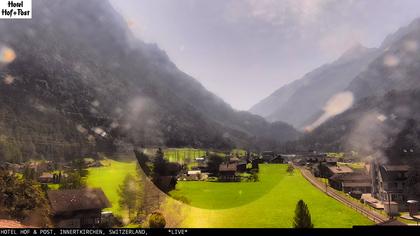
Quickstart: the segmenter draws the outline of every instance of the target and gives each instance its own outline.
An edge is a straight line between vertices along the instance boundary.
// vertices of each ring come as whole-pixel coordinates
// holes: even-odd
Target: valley
[[[136,35],[131,20],[120,14],[109,1],[97,0],[38,0],[33,2],[33,11],[42,11],[45,17],[22,21],[0,21],[0,40],[0,220],[11,220],[28,227],[87,228],[135,227],[165,228],[351,228],[355,226],[386,225],[414,225],[420,221],[420,76],[420,17],[386,37],[379,46],[369,47],[355,42],[334,59],[321,65],[276,90],[246,111],[236,109],[218,95],[226,90],[211,91],[199,80],[181,70],[177,60],[157,45]],[[253,97],[253,89],[239,91],[232,87],[229,95]],[[256,77],[264,81],[265,71],[250,65]],[[189,46],[177,41],[177,50],[188,53]],[[287,72],[288,60],[273,62]],[[244,56],[242,63],[252,64],[253,56]],[[288,59],[300,56],[298,52],[287,51]],[[231,69],[226,64],[226,77],[232,76]],[[237,86],[247,80],[235,77]],[[199,56],[211,57],[205,50]],[[266,46],[264,52],[277,51]]]

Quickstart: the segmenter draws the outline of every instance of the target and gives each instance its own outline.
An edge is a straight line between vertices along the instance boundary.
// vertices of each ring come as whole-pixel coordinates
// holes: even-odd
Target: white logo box
[[[0,0],[0,19],[32,19],[32,0]]]

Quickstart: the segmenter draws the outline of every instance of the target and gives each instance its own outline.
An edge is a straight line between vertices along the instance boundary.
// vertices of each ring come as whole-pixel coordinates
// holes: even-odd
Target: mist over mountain
[[[383,43],[386,47],[376,59],[369,64],[367,68],[356,77],[350,84],[347,90],[354,94],[355,102],[352,108],[326,122],[297,142],[298,149],[315,148],[319,150],[342,151],[356,151],[364,156],[368,155],[374,158],[380,158],[386,162],[395,162],[406,156],[417,156],[420,152],[420,113],[419,109],[420,93],[419,79],[420,69],[420,56],[419,52],[420,34],[420,21],[417,19],[407,27],[403,28],[387,38]],[[405,162],[409,163],[415,159],[403,158]]]
[[[353,92],[356,98],[359,99],[374,95],[383,95],[391,90],[404,90],[418,88],[420,84],[418,79],[420,58],[419,53],[420,25],[420,19],[418,19],[413,21],[410,25],[399,30],[387,38],[383,44],[384,48],[380,56],[369,65],[368,69],[359,74],[349,85],[349,90]]]
[[[308,73],[302,78],[287,85],[281,88],[265,99],[251,108],[250,112],[266,117],[269,121],[282,121],[290,124],[297,128],[302,128],[314,122],[318,117],[326,103],[332,96],[346,89],[352,80],[362,71],[366,68],[369,63],[379,55],[378,49],[364,47],[360,44],[356,44],[345,52],[342,56],[332,63],[324,65]]]
[[[290,126],[281,122],[270,124],[261,117],[245,112],[235,111],[221,99],[205,89],[200,83],[178,69],[156,45],[143,43],[132,35],[124,19],[117,14],[108,1],[96,0],[87,1],[42,0],[33,2],[34,18],[30,20],[0,22],[0,48],[5,56],[14,56],[11,61],[0,61],[0,75],[4,82],[0,84],[0,151],[2,159],[17,161],[33,158],[60,159],[94,155],[98,152],[131,151],[133,146],[186,146],[225,149],[233,147],[259,148],[272,148],[285,141],[296,139],[299,133]]]

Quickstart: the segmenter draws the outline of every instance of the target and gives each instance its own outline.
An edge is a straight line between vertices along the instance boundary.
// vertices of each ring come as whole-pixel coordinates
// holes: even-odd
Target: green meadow
[[[369,225],[373,223],[365,217],[324,194],[305,180],[297,170],[292,176],[286,172],[287,165],[277,164],[264,164],[260,166],[259,182],[243,183],[191,182],[178,182],[177,189],[171,192],[172,196],[183,196],[189,199],[191,207],[184,209],[185,219],[181,222],[181,227],[291,227],[296,204],[299,199],[303,199],[308,205],[315,227],[326,227],[347,228],[356,225]],[[168,200],[168,206],[172,205]]]
[[[187,148],[172,148],[168,149],[164,149],[164,157],[171,162],[184,163],[192,162],[196,158],[205,156],[206,152],[204,150]]]
[[[97,187],[102,189],[112,205],[111,208],[105,209],[105,211],[111,211],[115,214],[121,216],[125,213],[123,211],[119,206],[119,202],[118,204],[120,198],[118,192],[119,185],[123,184],[123,181],[127,174],[130,174],[134,176],[137,175],[136,162],[125,162],[110,160],[108,159],[100,162],[105,166],[100,167],[90,168],[88,170],[88,174],[86,182],[89,187]]]
[[[369,225],[373,223],[365,217],[324,194],[305,180],[297,170],[292,176],[286,172],[287,165],[275,164],[260,164],[259,182],[228,183],[191,181],[179,181],[176,189],[169,194],[177,197],[184,196],[190,201],[189,205],[183,204],[168,197],[162,209],[171,222],[177,222],[172,226],[187,227],[291,227],[297,200],[302,199],[308,204],[315,227],[351,227],[355,225]],[[88,169],[87,183],[89,187],[101,187],[112,204],[111,208],[107,209],[121,216],[125,214],[118,204],[119,198],[117,190],[127,174],[137,175],[135,162],[123,162],[111,160],[105,160],[102,167]]]

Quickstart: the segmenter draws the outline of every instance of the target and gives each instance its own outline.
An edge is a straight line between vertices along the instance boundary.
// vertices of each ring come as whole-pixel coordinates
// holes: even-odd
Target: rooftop
[[[343,173],[350,173],[355,172],[350,167],[346,166],[328,166],[329,169],[332,173],[336,174]]]
[[[101,188],[86,188],[84,189],[58,190],[52,190],[48,191],[47,195],[51,205],[52,211],[54,214],[58,214],[66,212],[71,212],[80,210],[84,210],[101,209],[106,208],[111,206],[111,205]]]
[[[357,172],[353,172],[349,173],[343,173],[335,174],[330,178],[333,180],[339,181],[358,182],[369,182],[369,184],[371,180],[370,176],[367,175],[363,173]]]
[[[223,163],[225,164],[220,164],[219,169],[220,172],[228,172],[232,171],[236,172],[237,170],[237,165],[235,164],[229,164]]]

